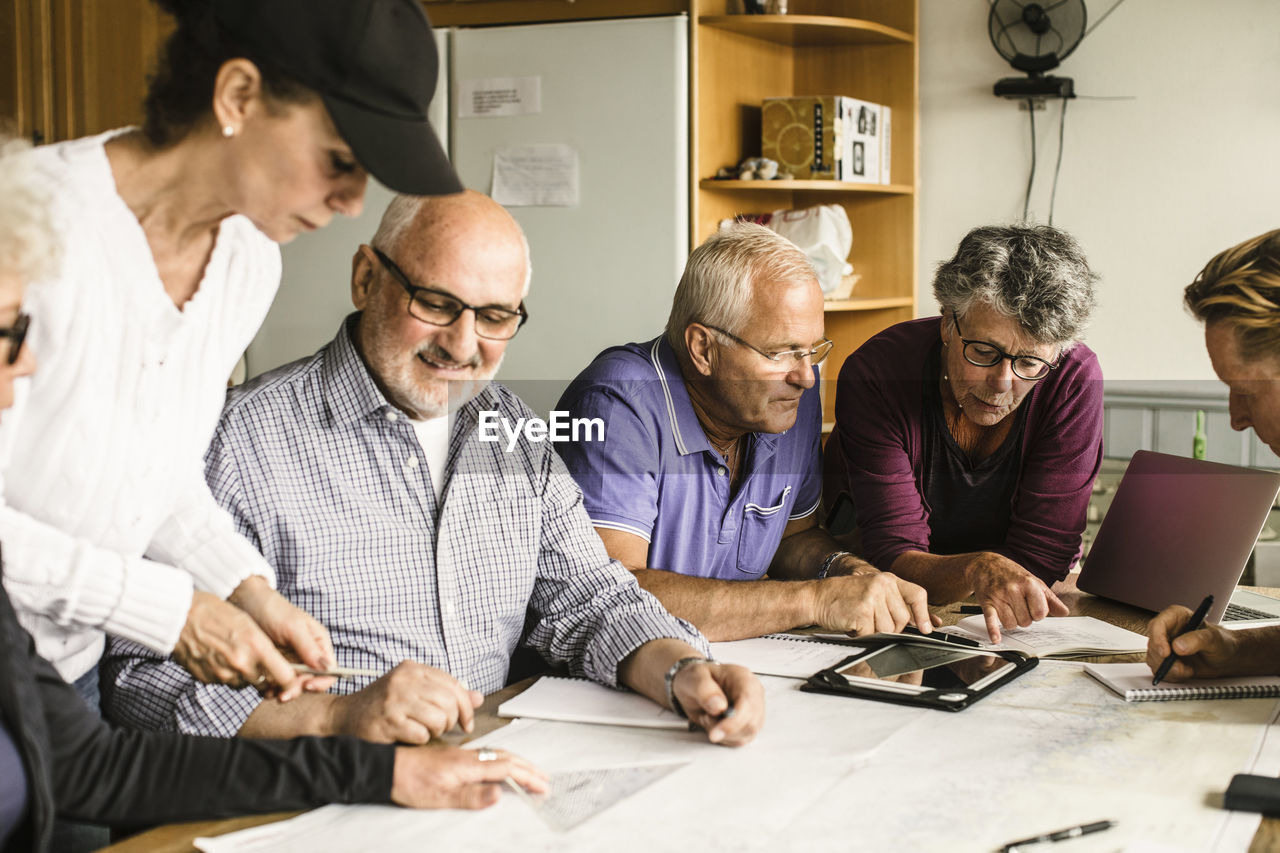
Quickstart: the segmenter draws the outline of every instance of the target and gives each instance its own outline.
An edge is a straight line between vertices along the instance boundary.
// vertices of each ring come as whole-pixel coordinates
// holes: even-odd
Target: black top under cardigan
[[[229,739],[122,730],[112,727],[91,713],[75,689],[60,678],[54,667],[37,655],[33,639],[18,623],[6,592],[0,583],[0,712],[21,756],[28,776],[28,813],[3,850],[44,852],[48,848],[54,815],[86,822],[135,826],[307,808],[327,803],[390,802],[395,747],[345,738],[299,738],[292,740]]]

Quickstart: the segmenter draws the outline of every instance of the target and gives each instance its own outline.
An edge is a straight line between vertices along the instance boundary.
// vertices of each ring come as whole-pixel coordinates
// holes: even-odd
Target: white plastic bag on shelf
[[[800,209],[785,209],[774,211],[765,224],[797,245],[809,258],[818,272],[819,283],[825,296],[830,296],[840,288],[843,277],[852,273],[852,266],[846,262],[852,246],[852,229],[847,213],[841,205],[828,204]]]

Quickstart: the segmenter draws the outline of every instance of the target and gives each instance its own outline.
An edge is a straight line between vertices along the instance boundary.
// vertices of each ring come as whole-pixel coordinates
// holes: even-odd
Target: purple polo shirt
[[[604,440],[557,443],[557,448],[583,492],[586,509],[595,527],[631,532],[649,542],[649,566],[688,575],[733,580],[755,580],[765,575],[789,520],[807,517],[817,510],[821,487],[821,408],[817,384],[802,395],[795,425],[783,434],[749,433],[740,486],[732,496],[726,460],[712,447],[697,419],[673,351],[663,336],[651,341],[611,348],[601,353],[566,390],[556,408],[575,418],[600,418],[604,425]]]

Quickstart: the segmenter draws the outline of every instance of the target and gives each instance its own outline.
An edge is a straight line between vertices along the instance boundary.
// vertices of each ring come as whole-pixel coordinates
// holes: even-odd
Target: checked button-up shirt
[[[511,654],[523,636],[550,662],[614,687],[618,663],[644,642],[675,637],[706,651],[705,641],[693,627],[669,614],[620,563],[610,560],[583,507],[581,494],[550,443],[521,440],[508,452],[506,441],[481,441],[476,431],[480,412],[492,411],[513,424],[534,413],[508,389],[493,383],[452,416],[443,500],[437,505],[425,456],[407,416],[389,404],[371,378],[349,335],[357,316],[352,314],[331,343],[314,356],[273,371],[232,392],[206,460],[206,475],[215,496],[276,570],[280,592],[322,622],[331,633],[339,666],[386,671],[408,658],[448,671],[472,689],[490,692],[504,686]],[[228,736],[236,733],[260,700],[255,691],[200,684],[179,666],[129,642],[114,641],[104,662],[105,709],[110,719],[136,727]],[[371,680],[342,680],[333,690],[353,693]]]

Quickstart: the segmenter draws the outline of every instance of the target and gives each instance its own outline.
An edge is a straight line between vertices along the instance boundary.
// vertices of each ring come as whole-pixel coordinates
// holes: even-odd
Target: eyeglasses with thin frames
[[[978,367],[993,367],[1005,360],[1010,360],[1014,375],[1026,381],[1037,381],[1046,377],[1053,370],[1057,369],[1057,365],[1036,356],[1008,354],[994,344],[985,341],[965,338],[959,325],[957,316],[953,311],[952,319],[963,346],[962,353],[966,361]]]
[[[770,353],[755,346],[735,335],[719,327],[703,323],[706,327],[723,335],[735,342],[752,350],[772,362],[789,368],[793,365],[788,361],[788,357],[796,364],[802,363],[806,358],[810,359],[810,363],[815,366],[821,364],[829,354],[835,343],[824,337],[818,345],[808,350],[803,349],[789,350]]]
[[[9,340],[9,349],[7,357],[7,365],[14,365],[20,356],[30,324],[30,315],[24,312],[19,312],[13,325],[7,328],[0,328],[0,337]]]
[[[528,313],[522,301],[515,311],[495,305],[481,306],[469,305],[446,291],[422,287],[413,284],[401,268],[383,252],[375,247],[371,247],[378,260],[397,282],[406,290],[410,297],[408,308],[409,314],[419,321],[436,326],[450,326],[466,311],[472,311],[475,316],[475,331],[479,337],[492,340],[510,340],[528,320]]]

